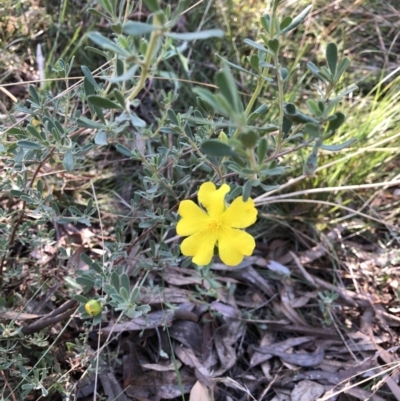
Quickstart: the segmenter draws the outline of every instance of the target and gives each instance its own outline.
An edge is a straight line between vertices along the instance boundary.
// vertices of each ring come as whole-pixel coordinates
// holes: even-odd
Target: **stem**
[[[143,63],[141,69],[141,73],[139,81],[128,98],[128,101],[131,101],[136,98],[140,91],[144,88],[146,80],[147,79],[153,54],[160,34],[160,30],[154,30],[151,34],[149,43]],[[157,26],[161,24],[160,23],[156,15],[154,15],[153,24]]]
[[[278,133],[276,146],[275,153],[279,153],[280,152],[283,140],[283,130],[284,108],[284,98],[283,83],[279,70],[280,65],[279,63],[278,56],[277,54],[274,58],[274,62],[276,71],[277,82],[278,86],[278,92],[279,114],[279,131]]]

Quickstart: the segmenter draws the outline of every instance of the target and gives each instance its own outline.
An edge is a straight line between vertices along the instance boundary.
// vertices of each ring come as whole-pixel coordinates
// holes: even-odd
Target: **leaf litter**
[[[218,285],[212,286],[194,270],[173,266],[166,270],[152,273],[151,280],[141,290],[140,303],[150,305],[152,309],[148,314],[132,319],[112,317],[99,328],[94,328],[89,337],[94,353],[100,344],[103,353],[109,352],[114,357],[102,359],[99,376],[99,384],[107,400],[157,401],[174,399],[194,401],[245,400],[273,401],[354,400],[400,400],[398,363],[400,318],[398,306],[391,297],[381,300],[379,291],[393,291],[397,285],[377,288],[368,272],[377,268],[399,273],[399,265],[386,263],[394,256],[393,252],[362,252],[358,249],[354,259],[355,244],[340,244],[344,269],[333,271],[326,267],[328,250],[337,243],[343,228],[339,227],[326,235],[320,244],[300,254],[293,253],[288,243],[277,241],[264,259],[260,255],[248,258],[237,268],[229,268],[218,262],[212,268],[212,278]],[[56,308],[45,295],[41,301],[32,304],[37,314],[14,311],[2,312],[1,319],[15,319],[25,334],[37,332],[64,320],[75,312],[78,305],[73,299]],[[94,244],[93,233],[75,232],[60,235],[60,241],[69,242],[68,236],[74,236],[75,262],[69,269],[85,269],[78,256]],[[83,375],[75,385],[75,400],[93,400],[94,376]],[[44,267],[53,260],[51,248],[35,256]],[[349,270],[358,273],[359,288],[353,292]],[[136,249],[126,266],[135,272]],[[80,330],[75,317],[70,326]]]

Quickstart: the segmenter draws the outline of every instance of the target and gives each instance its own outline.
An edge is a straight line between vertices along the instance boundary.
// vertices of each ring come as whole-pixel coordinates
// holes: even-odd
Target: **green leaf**
[[[120,283],[119,276],[117,272],[113,271],[111,275],[111,284],[115,291],[119,293],[120,287]]]
[[[159,26],[155,26],[145,23],[134,21],[129,21],[124,24],[122,28],[123,32],[129,35],[136,36],[144,35],[150,33],[155,30],[160,29],[160,27]]]
[[[6,131],[8,135],[25,136],[26,136],[26,134],[24,130],[16,127],[14,127],[7,130]]]
[[[264,14],[261,18],[260,22],[264,29],[269,33],[270,31],[271,18],[270,18],[269,14]]]
[[[207,89],[203,88],[199,88],[197,87],[193,89],[193,92],[198,95],[201,99],[209,105],[210,105],[213,110],[215,111],[220,109],[219,105],[216,100],[215,95]]]
[[[32,100],[35,104],[40,105],[40,98],[38,93],[36,89],[33,85],[29,85],[28,88],[28,90],[32,98]]]
[[[217,111],[224,115],[229,116],[233,119],[236,117],[237,113],[228,100],[220,93],[216,95],[215,94],[215,99],[217,102],[218,106],[216,110]]]
[[[118,46],[113,42],[96,31],[88,33],[89,40],[90,39],[99,46],[104,49],[115,53],[125,57],[129,57],[129,53],[123,49]]]
[[[252,68],[258,71],[259,67],[259,59],[258,55],[254,54],[249,57],[248,58],[250,65]]]
[[[268,40],[267,44],[269,49],[275,54],[277,54],[279,50],[280,44],[278,39],[274,38],[275,39]]]
[[[87,97],[87,101],[94,106],[106,109],[118,109],[123,110],[122,106],[106,98],[104,98],[100,96],[95,95],[91,95]]]
[[[337,66],[338,58],[338,54],[337,47],[335,43],[329,43],[326,50],[326,57],[329,68],[332,74],[332,76],[335,76]]]
[[[241,133],[238,138],[246,148],[252,148],[257,142],[259,138],[259,134],[255,131],[251,131],[246,133]]]
[[[345,119],[345,114],[344,114],[341,112],[336,112],[334,115],[335,117],[336,118],[330,121],[329,122],[327,132],[332,132],[336,130],[344,123]]]
[[[26,128],[29,133],[35,138],[39,140],[42,140],[42,138],[39,133],[33,125],[29,124],[28,124]]]
[[[228,65],[224,64],[223,66],[223,70],[218,72],[216,75],[216,83],[225,99],[228,101],[232,109],[236,112],[242,112],[242,107],[241,107],[239,95],[234,80],[230,71]]]
[[[85,304],[89,301],[89,299],[81,295],[77,294],[73,296],[73,300],[74,299],[78,302]]]
[[[255,76],[257,76],[257,74],[255,74],[252,72],[245,69],[240,66],[233,63],[227,60],[218,54],[215,54],[218,58],[225,62],[230,67],[242,72]]]
[[[243,202],[245,202],[249,199],[251,195],[252,185],[252,180],[247,180],[245,184],[243,185],[243,189],[242,196]]]
[[[110,0],[99,0],[99,2],[102,6],[104,8],[113,16],[114,16],[114,8]]]
[[[345,57],[339,63],[335,77],[335,80],[338,81],[350,64],[350,62],[349,58]]]
[[[84,48],[86,51],[101,55],[103,57],[107,59],[109,59],[108,54],[94,47],[90,46],[85,46]]]
[[[94,280],[88,277],[82,276],[80,276],[76,278],[76,282],[81,285],[85,287],[90,287],[90,288],[94,286]]]
[[[106,80],[112,83],[115,83],[127,81],[131,80],[135,75],[139,67],[139,65],[134,65],[134,66],[125,72],[124,74],[116,76],[102,76],[101,78]]]
[[[159,1],[157,0],[143,0],[143,2],[148,10],[149,10],[153,13],[158,11],[160,8]]]
[[[63,163],[64,168],[68,171],[72,171],[73,170],[75,165],[74,158],[72,151],[73,150],[67,150],[67,151],[64,156]]]
[[[288,16],[286,17],[281,21],[280,26],[280,30],[282,33],[282,30],[286,28],[292,23],[293,19],[292,17]]]
[[[269,165],[262,165],[259,173],[265,176],[274,176],[283,175],[286,171],[287,168],[283,167],[279,167],[271,168],[271,166]]]
[[[289,134],[291,127],[292,129],[293,122],[294,121],[290,120],[288,116],[284,116],[282,123],[282,131],[285,137]]]
[[[98,131],[96,134],[94,142],[98,145],[103,146],[108,144],[107,141],[107,133],[104,131]]]
[[[17,142],[18,147],[26,149],[30,149],[35,150],[43,149],[43,147],[42,145],[35,142],[30,141],[26,140],[22,140]]]
[[[120,282],[121,288],[125,288],[128,293],[130,292],[130,281],[128,275],[126,273],[122,273],[120,276]]]
[[[325,83],[327,83],[330,81],[326,79],[326,78],[321,75],[319,70],[314,63],[310,62],[307,62],[307,66],[310,70],[312,74],[316,76],[318,78]]]
[[[138,117],[135,113],[131,112],[130,115],[130,120],[133,126],[136,127],[143,128],[147,125],[145,121]]]
[[[125,109],[125,100],[121,92],[116,89],[114,89],[112,93],[115,97],[115,98],[118,102],[122,108],[123,109]]]
[[[318,121],[311,117],[304,114],[297,110],[296,109],[295,105],[291,103],[287,103],[284,108],[284,112],[286,117],[291,121],[297,123],[305,123],[309,122],[318,124]]]
[[[212,30],[198,31],[200,32],[182,33],[168,32],[164,33],[164,36],[166,36],[176,40],[185,40],[183,41],[199,40],[208,39],[214,37],[222,38],[224,36],[224,32],[222,30],[218,29],[210,29]]]
[[[99,90],[100,89],[93,76],[90,70],[87,66],[83,65],[82,64],[81,69],[86,78],[91,84],[95,90]]]
[[[81,260],[86,264],[91,267],[92,266],[94,262],[92,260],[87,254],[83,253],[82,253],[80,257]]]
[[[132,151],[128,149],[128,148],[123,145],[119,144],[117,144],[116,147],[117,151],[124,155],[125,156],[130,157],[134,156],[132,154]]]
[[[322,115],[323,110],[321,110],[317,102],[312,99],[307,99],[306,102],[306,104],[310,112],[316,116],[318,116],[318,117]]]
[[[225,156],[232,156],[236,155],[236,154],[229,145],[226,144],[218,140],[212,139],[211,140],[207,140],[202,143],[200,148],[202,152],[210,156],[224,157]]]
[[[289,75],[289,73],[287,69],[285,68],[280,68],[279,71],[282,81],[285,82],[287,79]]]
[[[319,138],[321,135],[320,129],[318,125],[316,124],[310,123],[306,123],[304,126],[304,131],[308,134],[313,138]]]
[[[308,157],[307,158],[303,167],[303,174],[308,176],[313,175],[318,166],[318,152],[320,145],[321,147],[321,143],[318,139],[315,144],[312,151]]]
[[[270,53],[271,55],[271,51],[262,45],[250,39],[246,38],[245,40],[244,38],[244,43],[245,43],[256,49],[261,51],[265,53]]]
[[[312,5],[308,5],[297,17],[295,17],[289,25],[285,28],[281,30],[281,33],[286,33],[296,28],[299,24],[303,22],[311,10],[312,9]]]
[[[110,26],[113,32],[119,35],[123,34],[122,33],[122,25],[119,21],[118,23],[112,24],[110,25],[112,26]]]
[[[107,20],[110,18],[106,15],[97,10],[98,9],[93,8],[89,8],[88,11],[90,13],[93,15],[95,15],[101,18],[105,18]]]
[[[327,151],[339,151],[349,146],[358,140],[356,138],[352,138],[340,144],[334,145],[321,145],[320,148]]]
[[[168,117],[173,124],[177,126],[180,126],[180,124],[176,115],[175,111],[173,109],[169,108],[167,111],[167,113]]]
[[[258,145],[257,152],[258,163],[262,163],[266,155],[267,147],[267,141],[265,137],[262,137]]]
[[[103,124],[89,119],[85,117],[80,117],[77,121],[78,125],[82,127],[90,128],[95,129],[103,129],[107,127]]]

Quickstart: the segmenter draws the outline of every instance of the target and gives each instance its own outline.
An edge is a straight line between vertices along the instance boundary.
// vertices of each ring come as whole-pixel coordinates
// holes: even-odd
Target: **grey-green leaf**
[[[91,40],[99,46],[106,50],[108,50],[118,54],[122,56],[127,57],[129,56],[129,53],[123,49],[119,47],[113,42],[109,39],[105,37],[98,32],[91,32],[87,35]]]
[[[271,51],[262,45],[250,39],[246,38],[245,40],[244,38],[244,43],[245,43],[256,49],[261,51],[265,53],[270,53],[271,55]]]
[[[26,140],[21,140],[17,142],[17,144],[20,148],[36,150],[44,148],[43,147],[42,145],[35,142],[30,141]]]
[[[123,109],[121,105],[114,102],[106,98],[104,98],[100,96],[95,95],[91,95],[87,97],[87,101],[94,106],[95,106],[106,109]]]
[[[232,68],[233,68],[239,71],[255,76],[258,76],[252,72],[247,70],[242,67],[231,62],[221,56],[217,54],[215,54],[217,57],[223,61]]]
[[[82,71],[85,76],[90,83],[91,83],[95,90],[99,90],[100,89],[92,74],[90,70],[87,66],[83,65],[82,64],[81,69]]]
[[[75,165],[74,161],[74,157],[72,151],[73,150],[67,150],[67,151],[64,156],[63,163],[64,168],[68,171],[72,171],[73,170]]]
[[[221,157],[228,156],[232,156],[236,155],[236,154],[229,145],[222,142],[218,140],[212,139],[211,140],[207,140],[202,143],[201,146],[201,151],[206,154],[210,156],[216,156]]]
[[[320,148],[327,151],[339,151],[347,147],[348,147],[356,141],[358,140],[356,138],[352,138],[340,144],[334,145],[321,145]]]
[[[108,144],[107,141],[107,133],[104,131],[100,131],[96,133],[95,140],[94,140],[97,145],[103,146]]]
[[[149,24],[135,21],[129,21],[124,24],[122,28],[123,32],[129,35],[136,36],[144,35],[150,33],[155,30],[160,29],[158,26],[154,26]]]
[[[178,33],[172,32],[164,33],[164,35],[173,39],[180,40],[188,41],[195,40],[199,40],[208,39],[214,37],[222,38],[224,36],[224,32],[222,30],[218,29],[210,29],[212,30],[208,30],[196,32]]]
[[[335,43],[329,43],[326,50],[326,57],[329,68],[332,74],[332,76],[335,76],[337,66],[338,58],[338,54],[337,47]]]
[[[312,5],[308,5],[297,17],[296,16],[288,26],[281,30],[281,33],[285,33],[290,31],[297,27],[299,24],[303,22],[311,10],[312,9]]]

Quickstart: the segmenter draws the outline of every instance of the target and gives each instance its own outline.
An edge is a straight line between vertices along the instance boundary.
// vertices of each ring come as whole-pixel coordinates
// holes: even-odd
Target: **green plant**
[[[89,325],[102,323],[102,314],[84,305],[107,306],[117,313],[118,320],[139,317],[151,308],[140,301],[143,287],[151,285],[150,274],[174,264],[190,265],[192,260],[183,258],[173,232],[177,222],[177,208],[180,201],[193,196],[202,182],[228,183],[230,191],[227,202],[242,196],[243,203],[252,197],[277,188],[276,178],[286,177],[293,157],[306,148],[308,154],[304,163],[304,175],[311,177],[318,168],[318,153],[339,151],[354,143],[354,138],[340,141],[340,129],[346,118],[339,105],[356,87],[352,85],[341,90],[341,80],[349,62],[347,57],[340,58],[336,44],[330,42],[326,49],[326,66],[318,67],[310,61],[307,66],[314,78],[315,90],[303,104],[292,97],[291,79],[298,65],[286,66],[283,50],[291,32],[301,24],[310,12],[310,5],[294,18],[279,10],[279,0],[272,1],[271,12],[261,18],[260,41],[244,40],[252,53],[243,66],[221,57],[221,69],[215,76],[216,92],[197,86],[193,90],[197,100],[183,111],[174,110],[177,93],[162,91],[159,95],[161,107],[146,121],[138,111],[149,90],[149,77],[162,75],[166,60],[181,56],[185,48],[180,43],[221,37],[224,33],[218,29],[184,33],[173,31],[189,1],[180,1],[173,11],[170,6],[162,8],[157,0],[143,0],[151,15],[147,22],[129,21],[128,17],[137,6],[129,1],[99,0],[100,7],[88,11],[108,22],[110,32],[88,32],[86,51],[104,58],[104,65],[94,72],[85,65],[80,66],[84,78],[71,86],[70,80],[75,58],[58,60],[52,70],[64,84],[67,90],[54,94],[29,85],[29,99],[15,108],[15,112],[25,114],[21,120],[11,111],[2,130],[0,149],[5,171],[0,180],[0,189],[8,199],[7,208],[0,210],[0,273],[5,291],[21,276],[26,261],[36,248],[52,245],[58,240],[56,228],[70,224],[95,228],[100,232],[102,251],[101,258],[82,254],[81,259],[88,268],[67,279],[67,294],[81,304],[77,312]],[[105,241],[102,207],[97,194],[102,184],[101,178],[90,180],[91,192],[87,191],[64,198],[54,189],[59,185],[55,177],[40,177],[44,168],[65,173],[87,172],[98,161],[105,146],[116,158],[124,156],[137,170],[130,199],[123,205],[127,208],[108,224],[107,232],[112,239]],[[40,391],[43,396],[47,395],[49,366],[45,361],[45,353],[39,353],[38,360],[41,364],[22,373],[18,386],[22,398],[32,391]],[[248,101],[244,101],[236,85],[234,74],[238,71],[254,80],[255,88]],[[1,340],[8,341],[4,351],[7,356],[11,348],[23,346],[19,330],[3,329]],[[56,266],[67,276],[65,261],[72,258],[71,248],[60,246]],[[10,370],[21,369],[26,359],[14,356],[3,362]],[[218,288],[206,266],[203,276],[213,289]],[[268,91],[270,96],[267,102],[260,96]],[[24,247],[21,255],[15,251],[17,245]],[[128,262],[128,258],[136,258],[133,268]],[[15,333],[12,341],[6,338]],[[32,269],[35,261],[29,259]]]

